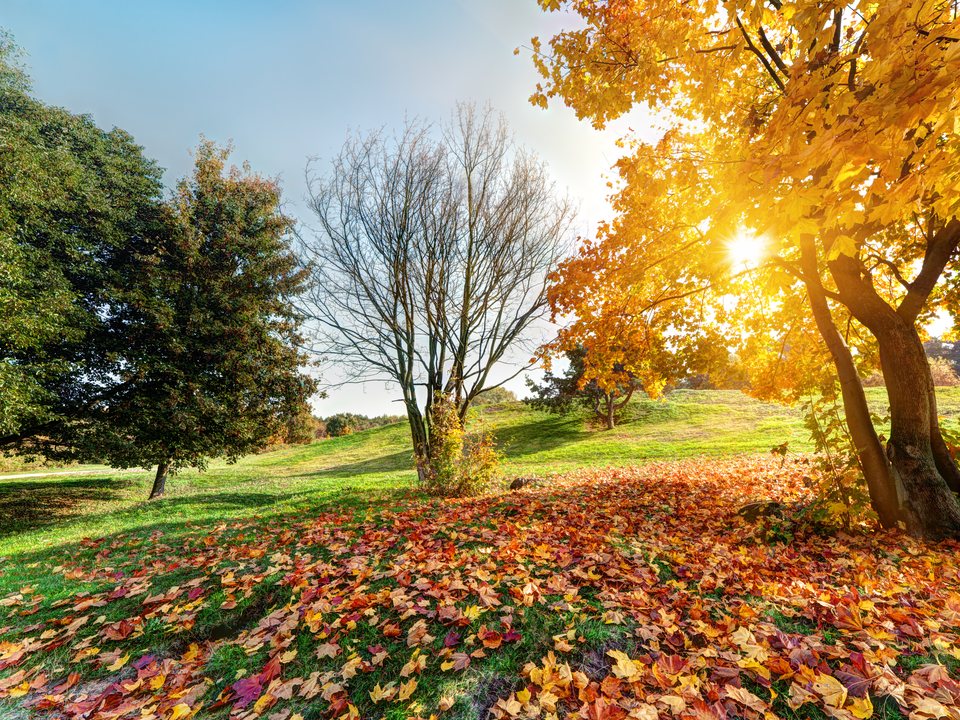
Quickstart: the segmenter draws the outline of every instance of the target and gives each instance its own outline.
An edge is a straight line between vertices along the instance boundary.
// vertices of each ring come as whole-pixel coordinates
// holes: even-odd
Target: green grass
[[[225,554],[215,574],[258,572],[263,574],[229,612],[219,609],[229,598],[216,575],[192,628],[182,629],[158,616],[147,620],[134,638],[116,643],[117,649],[182,655],[188,643],[234,636],[288,601],[291,590],[278,586],[285,572],[268,572],[269,553],[284,549],[283,533],[302,519],[337,513],[333,526],[346,528],[353,538],[385,528],[392,510],[413,500],[424,521],[444,512],[445,503],[417,496],[408,426],[399,423],[321,442],[247,457],[232,465],[214,461],[206,472],[186,471],[168,480],[166,498],[147,502],[153,474],[145,471],[120,472],[107,470],[75,475],[0,479],[0,599],[27,586],[46,601],[16,623],[52,623],[71,609],[57,604],[81,593],[101,594],[113,586],[105,574],[65,580],[65,566],[127,571],[197,552],[210,532],[222,547],[241,548],[267,537],[272,549],[258,560]],[[633,401],[618,428],[602,430],[584,413],[562,416],[536,412],[518,403],[483,408],[482,417],[497,430],[507,475],[547,476],[572,470],[704,456],[756,455],[787,441],[793,453],[812,449],[798,410],[757,402],[736,391],[675,391],[660,401]],[[603,622],[603,598],[587,585],[578,600],[586,611],[574,620],[518,607],[512,625],[522,638],[479,663],[471,674],[431,672],[423,675],[418,695],[431,708],[444,696],[458,696],[457,717],[487,718],[490,703],[522,688],[521,669],[540,659],[558,634],[573,631],[579,649],[569,657],[573,666],[609,666],[608,649],[636,650],[635,628]],[[483,516],[450,519],[435,536],[439,544],[456,542],[461,552],[482,563],[491,546],[477,533],[511,522],[518,511],[534,524],[544,519],[517,494],[491,498]],[[208,665],[212,697],[236,681],[238,671],[257,672],[266,659],[266,649],[249,653],[230,643],[219,645]],[[344,658],[354,651],[368,660],[378,642],[391,654],[382,667],[384,677],[395,677],[412,654],[403,637],[391,642],[362,621],[344,644]],[[682,567],[662,554],[648,558],[660,586],[676,588],[686,582]],[[817,631],[805,618],[771,609],[767,617],[784,632],[804,637]],[[328,666],[313,656],[314,642],[299,636],[295,674],[305,677]],[[116,599],[103,609],[103,624],[134,616],[145,596]],[[148,594],[187,584],[197,571],[168,566]],[[952,424],[960,417],[960,387],[940,392],[940,413]],[[52,676],[65,672],[78,661],[54,651],[42,661]],[[319,544],[306,547],[306,557],[337,563],[336,551]],[[354,687],[362,697],[375,688],[379,673],[357,676]],[[876,413],[885,414],[883,389],[869,389],[868,396]],[[939,656],[904,657],[903,669],[943,660]],[[305,718],[319,717],[316,702],[289,706]],[[404,551],[398,545],[374,559],[384,563]],[[387,580],[374,577],[363,592],[375,593]],[[671,508],[652,505],[647,511],[667,519]],[[783,715],[818,720],[817,711]],[[493,627],[504,607],[482,619]],[[827,646],[837,641],[828,629],[820,631]],[[406,717],[399,707],[390,707],[386,717]],[[721,595],[701,594],[708,603],[721,603]],[[443,636],[435,637],[433,651],[442,650]],[[547,490],[539,502],[552,501]]]
[[[168,480],[166,498],[147,503],[153,473],[81,466],[85,474],[18,478],[0,477],[0,516],[6,520],[0,527],[0,556],[16,556],[24,552],[54,548],[87,536],[125,532],[149,526],[170,531],[187,523],[202,524],[229,519],[292,512],[317,512],[329,507],[353,507],[359,512],[387,505],[414,490],[413,457],[407,424],[399,423],[305,446],[290,447],[242,459],[234,465],[214,460],[206,472],[187,470]],[[813,449],[798,410],[759,402],[738,391],[674,391],[661,400],[637,399],[629,405],[620,424],[612,432],[601,428],[584,412],[565,416],[534,411],[519,403],[485,407],[480,415],[494,428],[504,454],[503,470],[507,475],[542,476],[575,470],[689,457],[763,453],[786,441],[793,453]],[[960,388],[942,388],[938,393],[941,415],[954,425],[960,415]],[[884,388],[870,388],[867,394],[875,413],[886,414]]]

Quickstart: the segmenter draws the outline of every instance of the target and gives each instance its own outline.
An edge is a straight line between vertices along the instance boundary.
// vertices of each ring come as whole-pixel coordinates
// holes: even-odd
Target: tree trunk
[[[955,493],[960,493],[960,471],[940,432],[935,390],[931,382],[930,405],[930,438],[932,450],[937,469],[946,482],[951,491]]]
[[[614,429],[615,425],[615,406],[613,393],[609,392],[605,394],[606,407],[607,405],[605,421],[607,429],[610,430]]]
[[[910,534],[935,540],[960,536],[960,505],[937,466],[944,465],[948,476],[958,472],[950,454],[937,450],[931,434],[940,432],[936,419],[936,399],[930,367],[915,325],[916,307],[906,307],[908,299],[912,306],[922,306],[922,302],[909,295],[896,311],[876,293],[870,278],[856,258],[842,255],[828,263],[842,300],[858,320],[866,326],[878,341],[881,363],[891,411],[891,436],[885,452],[897,475],[901,514]]]
[[[171,462],[169,459],[163,459],[158,465],[155,478],[149,498],[151,500],[164,496],[165,486]]]
[[[846,422],[856,449],[868,488],[872,507],[877,514],[882,528],[894,528],[900,516],[896,484],[890,465],[872,422],[861,380],[857,371],[849,348],[835,325],[822,287],[819,283],[819,274],[811,238],[805,236],[801,241],[802,261],[807,279],[805,283],[808,299],[817,327],[832,357],[840,382]]]
[[[413,444],[415,464],[418,476],[418,482],[421,487],[428,482],[431,470],[429,437],[425,421],[418,408],[414,406],[412,410],[408,405],[408,420],[411,430],[411,435]]]
[[[944,465],[948,477],[957,474],[956,466],[945,447],[938,451],[932,438],[935,433],[939,440],[939,445],[943,443],[936,420],[936,405],[933,380],[920,338],[914,327],[905,325],[894,313],[894,318],[880,324],[875,334],[879,342],[881,362],[891,411],[891,436],[887,446],[887,456],[897,471],[905,491],[904,508],[905,519],[909,533],[935,540],[960,536],[960,506],[938,466]]]

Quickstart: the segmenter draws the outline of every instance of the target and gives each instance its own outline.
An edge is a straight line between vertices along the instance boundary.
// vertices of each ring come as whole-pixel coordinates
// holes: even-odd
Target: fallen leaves
[[[383,716],[393,706],[413,717],[453,708],[455,697],[437,692],[427,675],[467,680],[490,659],[519,646],[527,658],[513,688],[489,702],[493,717],[655,718],[673,716],[699,720],[757,719],[808,705],[841,720],[870,717],[877,697],[888,697],[912,720],[959,716],[960,687],[953,670],[960,616],[956,545],[920,545],[893,533],[862,537],[798,534],[789,544],[770,546],[734,512],[746,497],[791,501],[802,491],[796,470],[756,459],[582,473],[535,492],[385,509],[358,522],[333,512],[254,525],[240,522],[180,538],[91,542],[87,552],[121,551],[127,542],[139,561],[122,572],[99,557],[64,562],[56,572],[78,592],[54,601],[19,582],[0,616],[0,700],[63,717],[184,719],[226,707],[235,718],[292,718],[293,702],[319,703],[331,717]],[[223,678],[211,658],[228,650],[246,659],[240,673]],[[143,653],[149,628],[160,628],[176,642],[165,651]],[[70,671],[51,673],[43,660],[58,648],[69,651]],[[214,640],[203,634],[241,612],[246,620]],[[87,680],[97,672],[111,674],[98,686]],[[902,664],[908,656],[926,662]]]

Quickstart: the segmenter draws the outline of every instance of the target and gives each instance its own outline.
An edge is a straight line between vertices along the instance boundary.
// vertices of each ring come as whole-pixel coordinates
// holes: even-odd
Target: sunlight
[[[736,237],[727,243],[727,249],[730,259],[734,265],[754,265],[760,261],[764,253],[765,243],[759,238],[749,235],[741,234]]]

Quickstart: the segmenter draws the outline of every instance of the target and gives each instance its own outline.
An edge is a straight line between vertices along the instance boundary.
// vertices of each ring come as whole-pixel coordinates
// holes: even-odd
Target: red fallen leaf
[[[374,646],[368,646],[367,649],[373,656],[386,651],[385,647],[384,649],[379,643]]]
[[[662,654],[656,661],[656,663],[664,673],[673,675],[679,674],[687,663],[684,659],[679,656],[674,654],[668,655]]]
[[[200,587],[195,587],[189,591],[187,600],[191,602],[199,597],[205,592],[204,588]]]
[[[135,628],[133,624],[125,619],[115,623],[104,627],[102,633],[106,638],[114,640],[122,640],[127,638],[134,632]]]
[[[278,657],[272,657],[267,662],[259,675],[259,677],[264,684],[268,684],[272,680],[280,675],[281,669],[281,664]]]
[[[25,657],[26,653],[22,649],[14,652],[6,658],[0,661],[0,670],[15,666]],[[62,640],[59,644],[63,644]]]
[[[233,709],[241,709],[255,700],[261,695],[262,688],[260,676],[245,677],[230,686],[236,694],[236,702]]]
[[[521,640],[522,638],[521,634],[511,628],[510,630],[503,634],[502,638],[503,642],[508,643],[516,642]]]
[[[859,698],[863,698],[867,696],[873,684],[874,678],[879,674],[876,669],[870,666],[861,653],[853,652],[849,657],[851,663],[842,665],[833,674],[847,689],[850,695]]]
[[[399,637],[402,633],[399,624],[388,624],[384,626],[383,631],[384,636],[390,638],[395,637]]]
[[[60,695],[64,693],[78,681],[80,677],[80,673],[70,673],[64,683],[53,688],[49,693],[53,695]]]
[[[477,632],[477,636],[482,642],[484,646],[490,649],[495,649],[501,646],[502,641],[502,637],[499,632],[488,630],[483,624]]]
[[[694,713],[696,720],[726,720],[728,716],[727,712],[721,703],[717,702],[709,705],[702,700],[696,699],[693,704]]]
[[[451,630],[444,639],[444,646],[448,648],[452,648],[456,646],[459,642],[462,636],[462,634],[455,632]]]
[[[618,678],[610,675],[605,678],[601,684],[600,689],[603,694],[604,695],[612,699],[618,699],[621,695],[621,687],[622,681]]]
[[[156,660],[156,656],[152,655],[144,655],[133,663],[131,664],[134,669],[140,670],[144,668],[152,663]]]

